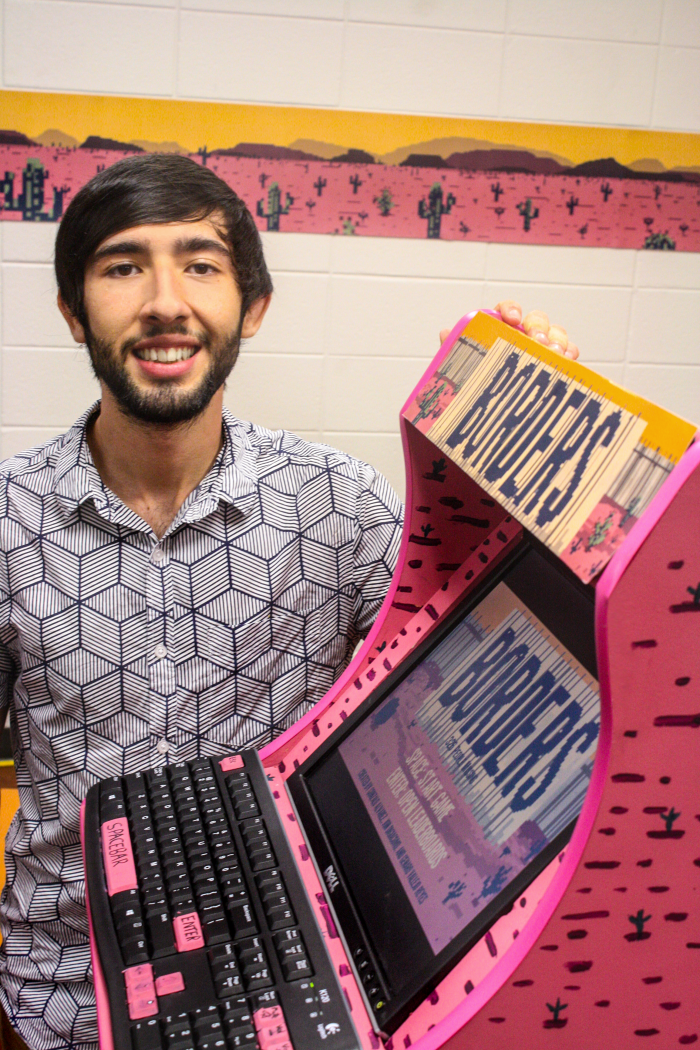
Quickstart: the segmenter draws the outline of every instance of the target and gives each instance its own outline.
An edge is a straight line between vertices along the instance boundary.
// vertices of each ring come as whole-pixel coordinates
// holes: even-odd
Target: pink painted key
[[[131,1020],[138,1020],[153,1016],[158,1013],[158,1006],[152,968],[151,964],[141,964],[124,970],[124,976],[129,1016]]]
[[[278,1023],[284,1023],[284,1015],[282,1009],[279,1005],[265,1007],[259,1007],[253,1014],[253,1021],[256,1031],[260,1031],[264,1027]]]
[[[292,1046],[288,1031],[284,1025],[261,1030],[257,1032],[258,1045],[263,1050],[292,1050]]]
[[[244,760],[242,756],[238,755],[234,755],[232,756],[228,756],[220,761],[220,766],[223,772],[227,772],[239,769],[244,768]]]
[[[127,890],[137,889],[138,885],[127,818],[122,817],[106,821],[101,826],[102,850],[109,897]]]
[[[176,916],[173,921],[176,945],[179,952],[189,951],[200,948],[205,946],[199,915],[195,912]]]
[[[186,988],[183,976],[181,972],[173,972],[171,973],[162,975],[156,978],[155,983],[155,990],[157,995],[161,996],[182,991]]]
[[[253,1019],[259,1045],[262,1050],[286,1050],[292,1046],[281,1007],[277,1006],[271,1007],[263,1007],[254,1012]]]

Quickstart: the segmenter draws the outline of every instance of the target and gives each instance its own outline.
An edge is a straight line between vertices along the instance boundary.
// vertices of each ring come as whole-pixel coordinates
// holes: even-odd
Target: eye
[[[212,263],[206,262],[194,262],[189,265],[188,270],[196,275],[207,275],[213,273],[218,272],[217,268]]]
[[[138,267],[133,263],[127,262],[123,262],[110,267],[107,273],[109,276],[118,277],[127,277],[131,276],[138,271]]]

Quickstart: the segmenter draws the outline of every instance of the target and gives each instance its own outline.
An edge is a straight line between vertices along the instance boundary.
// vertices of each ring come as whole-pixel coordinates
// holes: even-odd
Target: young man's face
[[[75,339],[87,343],[96,376],[126,414],[145,422],[171,424],[191,419],[203,411],[227,378],[236,360],[240,339],[256,334],[268,302],[260,299],[241,318],[241,297],[229,249],[215,223],[209,220],[147,225],[124,229],[102,241],[85,268],[84,301],[89,328],[87,332],[59,301]]]

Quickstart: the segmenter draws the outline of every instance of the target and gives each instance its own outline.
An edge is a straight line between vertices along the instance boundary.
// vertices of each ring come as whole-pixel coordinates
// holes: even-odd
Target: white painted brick
[[[4,83],[6,87],[44,88],[60,90],[152,95],[172,94],[174,87],[175,11],[149,7],[124,6],[117,4],[68,2],[64,0],[5,0],[4,61]]]
[[[332,238],[326,235],[285,232],[270,232],[264,231],[261,235],[266,262],[270,271],[306,271],[326,273],[330,267]]]
[[[470,242],[371,237],[338,237],[331,239],[331,268],[334,273],[431,278],[450,278],[480,280],[484,275],[488,245],[478,242]]]
[[[268,312],[258,333],[248,345],[253,354],[261,353],[318,355],[323,353],[325,338],[329,279],[328,275],[283,273],[273,275],[275,289]]]
[[[498,32],[504,30],[506,19],[506,0],[492,0],[488,3],[478,0],[432,0],[428,3],[423,0],[380,0],[346,0],[345,13],[348,21],[353,21],[439,28]]]
[[[0,236],[2,240],[2,259],[6,262],[37,262],[52,265],[53,259],[55,239],[58,226],[54,223],[42,223],[19,221],[2,221],[0,225]]]
[[[330,355],[373,355],[404,358],[432,356],[439,349],[438,333],[442,328],[451,327],[465,314],[483,304],[485,300],[481,282],[443,281],[341,276],[334,275],[331,280],[330,315],[327,341]]]
[[[665,0],[663,25],[661,39],[664,44],[684,46],[700,47],[700,6],[696,0]]]
[[[398,434],[400,410],[430,362],[429,358],[407,360],[357,356],[330,358],[326,361],[323,389],[323,433],[342,431]]]
[[[75,344],[66,324],[56,307],[56,288],[52,268],[46,265],[3,263],[2,297],[3,309],[2,328],[4,346],[71,347]]]
[[[243,352],[228,382],[224,402],[235,415],[272,429],[283,429],[318,433],[321,429],[321,394],[323,359],[318,357],[256,355],[249,350]]]
[[[632,362],[667,364],[700,364],[700,290],[643,289],[634,294],[630,326],[628,360]]]
[[[503,45],[501,34],[481,34],[409,27],[349,23],[345,29],[343,77],[340,105],[345,108],[367,110],[398,110],[404,112],[484,116],[494,116],[497,111],[497,85],[500,71]]]
[[[534,309],[541,310],[548,314],[551,323],[559,324],[565,328],[571,341],[579,346],[584,364],[587,360],[606,361],[624,361],[632,292],[629,288],[606,288],[583,286],[547,285],[505,283],[498,285],[487,283],[485,290],[486,298],[495,302],[506,297],[520,302],[526,312]]]
[[[65,427],[3,427],[0,431],[0,459],[5,459],[37,446],[43,444],[64,431]]]
[[[113,4],[116,2],[130,6],[134,5],[139,6],[152,7],[175,8],[177,5],[177,0],[81,0],[85,3],[96,3]],[[62,2],[62,0],[48,0],[48,2]]]
[[[268,18],[251,15],[182,11],[181,16],[178,68],[178,90],[180,94],[191,97],[330,106],[338,104],[340,82],[342,23],[308,19]]]
[[[558,39],[555,46],[546,38],[515,36],[506,40],[499,116],[506,118],[608,124],[648,125],[651,116],[656,50],[652,45],[613,43]]]
[[[643,365],[627,365],[625,385],[631,390],[696,424],[700,423],[700,368],[669,365],[664,367]]]
[[[1,398],[3,426],[50,427],[60,431],[68,428],[99,395],[99,387],[92,374],[85,352],[77,348],[73,350],[55,349],[4,349],[2,361],[3,378]]]
[[[646,250],[637,252],[637,257],[635,283],[637,287],[693,289],[700,288],[700,253],[691,252]]]
[[[635,265],[635,252],[631,250],[561,246],[492,243],[487,246],[486,277],[494,283],[527,280],[532,282],[618,286],[632,285]]]
[[[182,9],[221,11],[228,13],[280,16],[293,17],[306,17],[324,19],[343,20],[343,0],[181,0]]]
[[[371,464],[385,475],[402,499],[405,492],[405,465],[400,435],[344,433],[327,432],[324,436],[324,441],[328,444]]]
[[[576,38],[591,40],[656,43],[659,39],[663,4],[662,0],[586,0],[585,6],[580,0],[511,0],[508,15],[508,32],[532,36]]]
[[[652,119],[654,126],[670,128],[696,132],[700,131],[700,48],[672,47],[661,47],[658,61],[657,80]]]

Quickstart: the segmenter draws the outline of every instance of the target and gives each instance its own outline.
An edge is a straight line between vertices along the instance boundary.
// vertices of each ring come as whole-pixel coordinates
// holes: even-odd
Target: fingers
[[[518,302],[511,300],[503,300],[496,305],[495,309],[500,313],[502,318],[505,322],[515,326],[520,324],[522,319],[522,308]]]
[[[551,324],[546,313],[536,310],[528,313],[523,320],[523,327],[528,335],[545,346],[573,360],[577,359],[579,355],[579,350],[577,346],[569,342],[568,335],[564,328],[555,324]]]
[[[513,326],[521,324],[527,335],[549,348],[572,360],[579,359],[579,348],[569,341],[567,331],[562,326],[550,323],[548,315],[543,311],[538,310],[530,311],[523,317],[521,304],[513,300],[503,300],[497,304],[495,308],[505,322]],[[441,345],[446,339],[452,329],[441,329],[439,336]]]

